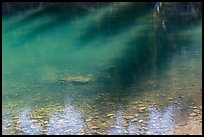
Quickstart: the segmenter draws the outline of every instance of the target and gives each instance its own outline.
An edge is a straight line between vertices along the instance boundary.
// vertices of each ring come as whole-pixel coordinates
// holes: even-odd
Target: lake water
[[[60,11],[57,9],[35,9],[13,16],[2,17],[2,117],[2,130],[3,134],[113,134],[202,134],[202,20],[197,20],[192,23],[186,23],[168,22],[165,29],[152,15],[152,11],[137,9],[138,5],[125,3],[117,6],[112,6],[108,5],[91,12],[77,9]],[[86,82],[69,79],[89,79]]]

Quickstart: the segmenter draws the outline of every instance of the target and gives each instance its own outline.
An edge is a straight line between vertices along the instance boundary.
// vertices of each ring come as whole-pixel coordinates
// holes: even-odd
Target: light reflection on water
[[[65,108],[63,112],[61,113],[60,114],[57,110],[51,112],[51,116],[49,117],[49,121],[44,125],[43,126],[40,124],[43,124],[38,122],[40,121],[32,122],[34,121],[30,118],[31,108],[27,107],[24,107],[18,117],[19,117],[18,122],[19,120],[20,133],[17,134],[32,135],[46,134],[51,135],[56,135],[63,134],[61,135],[72,134],[81,134],[81,133],[83,130],[83,122],[84,124],[82,117],[76,108],[75,108],[69,103],[70,104],[65,104]],[[4,119],[4,123],[8,123],[10,122]]]
[[[177,109],[176,107],[172,105],[173,106],[169,106],[163,110],[163,112],[160,111],[162,110],[158,110],[155,108],[151,110],[150,111],[150,119],[149,119],[147,127],[148,127],[148,132],[151,134],[165,134],[170,135],[168,134],[173,134],[173,128],[175,124],[174,113]]]
[[[138,128],[137,127],[136,123],[129,123],[128,132],[128,134],[133,135],[139,135],[139,133],[140,133]]]
[[[19,115],[20,126],[19,124],[21,131],[21,133],[27,135],[36,135],[40,134],[41,128],[39,123],[33,122],[31,120],[29,116],[30,110],[29,108],[25,107],[22,109],[22,111]]]
[[[121,111],[117,111],[116,115],[116,119],[114,125],[115,123],[115,127],[112,128],[109,132],[110,135],[121,135],[125,134],[125,127],[124,126],[125,120],[122,115]]]
[[[70,135],[74,134],[79,135],[85,133],[85,129],[89,128],[91,131],[91,127],[87,127],[83,114],[76,108],[71,105],[68,100],[65,104],[66,105],[62,113],[57,110],[52,110],[48,121],[43,125],[38,121],[34,121],[30,118],[31,108],[27,107],[22,108],[22,112],[17,116],[19,117],[18,121],[20,130],[17,131],[18,134],[33,135],[45,134],[52,135]],[[148,120],[142,118],[142,117],[138,118],[137,116],[136,121],[130,120],[125,120],[124,118],[123,111],[119,109],[116,113],[116,117],[113,126],[107,127],[107,135],[123,135],[127,134],[131,135],[148,134],[156,135],[161,134],[166,134],[168,135],[173,134],[174,128],[176,124],[176,118],[180,113],[180,111],[177,111],[181,108],[179,106],[172,104],[174,105],[170,105],[163,109],[149,108],[147,115],[148,115]],[[7,122],[8,124],[10,119],[4,119],[3,124],[5,127]],[[108,124],[110,124],[110,121],[104,121]],[[144,122],[140,122],[141,119]],[[105,133],[100,133],[103,134]]]
[[[61,114],[57,114],[56,112],[52,112],[51,116],[49,120],[49,123],[47,124],[48,128],[48,134],[53,135],[63,134],[61,135],[69,134],[76,134],[76,135],[81,133],[83,129],[83,123],[84,123],[83,119],[78,110],[71,105],[70,103],[66,103],[65,105],[65,109],[63,113]]]

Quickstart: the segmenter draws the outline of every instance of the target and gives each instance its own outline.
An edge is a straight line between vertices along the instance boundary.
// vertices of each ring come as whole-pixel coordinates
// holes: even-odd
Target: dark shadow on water
[[[148,80],[152,79],[159,80],[160,76],[168,72],[170,63],[174,55],[182,55],[182,51],[184,47],[187,53],[192,49],[188,47],[194,43],[195,36],[192,35],[188,36],[183,36],[183,38],[179,38],[177,35],[173,36],[178,32],[175,30],[171,30],[171,32],[165,32],[162,27],[157,28],[159,29],[154,30],[150,30],[143,35],[130,42],[126,43],[128,48],[124,52],[122,57],[113,61],[115,66],[105,70],[103,74],[99,78],[103,84],[99,88],[104,92],[110,93],[110,100],[107,101],[116,104],[121,104],[122,101],[124,106],[130,102],[124,98],[135,94],[135,92],[138,92],[138,96],[142,96],[143,92],[145,92],[145,87],[141,91],[133,88],[144,84]],[[192,29],[190,26],[188,29],[188,24],[179,32],[184,32]],[[101,102],[100,99],[104,99],[99,97],[95,102]],[[159,85],[155,85],[157,90],[161,90],[160,89]],[[175,23],[171,25],[176,25]],[[110,78],[105,77],[109,76]]]
[[[86,29],[82,31],[78,39],[79,41],[83,41],[83,44],[78,44],[81,45],[88,45],[92,40],[97,38],[101,39],[105,39],[112,36],[117,35],[131,26],[134,25],[137,20],[138,19],[149,12],[153,8],[153,4],[151,3],[130,3],[132,4],[125,6],[127,7],[118,6],[120,7],[110,7],[110,11],[105,15],[99,18],[101,19],[94,21],[90,23],[90,24]],[[113,10],[116,8],[116,11]],[[140,19],[138,22],[140,23]]]
[[[17,42],[13,45],[13,47],[17,47],[25,45],[28,41],[35,40],[40,34],[45,32],[48,31],[53,30],[58,26],[69,21],[74,20],[75,20],[76,16],[76,15],[80,17],[84,16],[88,14],[88,12],[84,10],[79,10],[71,9],[63,10],[63,11],[56,7],[55,8],[51,7],[48,8],[37,13],[27,17],[19,22],[18,24],[13,26],[11,29],[15,29],[14,30],[19,28],[23,25],[29,24],[32,20],[33,21],[38,18],[41,17],[48,15],[53,14],[55,15],[52,21],[49,21],[45,23],[43,23],[31,29],[25,34],[19,37]],[[9,30],[10,32],[10,27]]]
[[[15,24],[13,24],[8,28],[4,30],[5,32],[10,31],[14,31],[20,27],[26,25],[30,25],[28,24],[37,18],[40,18],[47,15],[48,14],[50,15],[55,14],[60,11],[58,10],[60,9],[58,9],[54,7],[50,6],[51,7],[45,7],[42,9],[37,10],[36,8],[37,11],[32,11],[34,12],[29,14],[31,15],[26,15],[28,16],[24,17],[21,19],[15,22]],[[24,16],[23,12],[22,15],[17,15],[20,16]],[[13,17],[11,16],[12,17],[7,17],[8,19]]]
[[[117,77],[119,77],[119,82],[121,86],[122,84],[123,89],[130,87],[133,82],[139,83],[138,82],[146,76],[148,80],[148,77],[152,75],[152,70],[155,71],[156,75],[160,74],[161,70],[164,72],[168,70],[168,66],[171,60],[173,55],[177,52],[181,51],[182,47],[187,47],[194,43],[194,40],[195,36],[191,36],[191,35],[185,37],[185,36],[178,37],[173,35],[177,33],[175,29],[170,32],[165,32],[162,27],[157,28],[159,29],[154,30],[150,30],[150,32],[145,33],[151,35],[147,36],[143,36],[145,37],[138,38],[129,43],[127,43],[128,49],[124,53],[124,57],[123,55],[120,59],[116,60],[116,66],[118,66],[118,69],[111,69],[107,71],[109,72],[111,76],[115,76],[112,74],[117,74]],[[191,28],[191,24],[186,24],[186,29],[183,25],[181,26],[185,29],[179,31],[184,32]],[[133,80],[133,77],[136,77],[136,81]],[[177,24],[171,24],[173,25],[171,26],[175,25]],[[140,41],[138,44],[138,40]],[[171,35],[169,34],[172,33]]]
[[[156,76],[159,70],[158,66],[166,66],[167,60],[168,59],[170,58],[169,53],[171,49],[170,48],[170,41],[168,41],[167,37],[159,38],[158,40],[158,36],[154,35],[148,36],[148,34],[140,37],[130,42],[126,43],[129,48],[124,51],[124,55],[120,58],[116,60],[115,59],[116,68],[112,68],[107,70],[107,73],[112,77],[113,81],[109,83],[115,82],[119,84],[117,85],[120,85],[121,89],[117,89],[122,91],[136,83],[139,84],[140,81],[144,81],[147,77],[152,75],[152,73],[156,73]],[[155,34],[159,33],[159,35],[167,35],[161,30],[156,30],[160,32],[155,33]],[[161,62],[160,59],[164,59]],[[156,37],[152,39],[151,37]],[[111,84],[109,85],[113,85],[115,84]],[[149,30],[152,31],[154,30]],[[165,45],[163,44],[166,43]],[[156,72],[151,72],[154,71]]]

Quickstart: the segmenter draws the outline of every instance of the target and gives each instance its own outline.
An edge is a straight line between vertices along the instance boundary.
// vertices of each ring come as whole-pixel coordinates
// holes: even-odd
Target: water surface
[[[2,19],[2,104],[2,130],[3,134],[118,134],[201,134],[202,118],[202,47],[202,24],[201,19],[193,23],[177,24],[171,21],[165,30],[152,15],[152,10],[147,10],[141,11],[137,9],[138,5],[125,3],[114,7],[109,5],[100,8],[93,12],[89,12],[82,10],[73,10],[63,11],[44,9],[32,10],[18,15],[6,17]],[[75,82],[66,82],[61,79],[72,77],[92,78],[89,82],[85,83]]]

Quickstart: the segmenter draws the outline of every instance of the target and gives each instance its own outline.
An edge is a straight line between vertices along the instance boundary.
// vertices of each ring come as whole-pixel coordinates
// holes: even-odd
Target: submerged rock
[[[60,80],[60,81],[64,81],[70,83],[81,83],[81,84],[90,82],[92,79],[89,77],[85,77],[79,76],[77,77],[65,77],[61,79]]]

